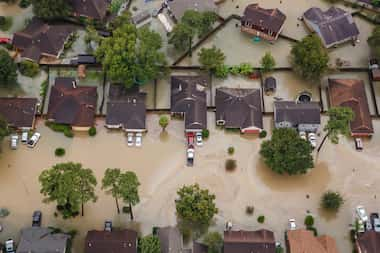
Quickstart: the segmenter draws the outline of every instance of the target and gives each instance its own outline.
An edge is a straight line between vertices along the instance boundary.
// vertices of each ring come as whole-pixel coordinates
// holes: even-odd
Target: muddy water
[[[0,16],[12,16],[13,20],[13,22],[12,26],[9,31],[5,32],[4,31],[0,31],[0,36],[5,36],[7,37],[11,35],[15,32],[20,30],[24,28],[26,20],[30,19],[33,15],[31,6],[25,9],[20,8],[17,4],[11,4],[9,5],[5,3],[0,3]]]

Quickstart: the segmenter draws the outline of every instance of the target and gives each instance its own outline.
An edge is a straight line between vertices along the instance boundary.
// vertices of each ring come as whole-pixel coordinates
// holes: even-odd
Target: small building
[[[355,115],[353,120],[350,124],[351,131],[351,135],[355,137],[371,136],[374,132],[373,126],[366,94],[364,83],[362,80],[352,79],[328,79],[328,94],[331,107],[350,107],[353,111]]]
[[[264,92],[267,93],[274,93],[276,91],[277,87],[277,82],[275,78],[271,76],[266,78],[265,77],[264,84]]]
[[[56,123],[70,125],[74,130],[85,131],[94,126],[97,107],[97,100],[98,96],[97,91],[97,87],[78,87],[75,79],[70,77],[57,77],[55,80],[55,84],[51,88],[47,116],[48,120]]]
[[[356,248],[358,253],[378,253],[380,249],[380,233],[373,230],[369,230],[359,235],[356,241]]]
[[[262,105],[261,93],[259,89],[247,89],[225,88],[218,88],[216,91],[216,124],[229,129],[240,129],[241,133],[260,133],[263,129],[262,108],[261,103]]]
[[[302,229],[298,229],[296,230],[290,230],[286,232],[286,244],[288,253],[306,253],[304,252],[313,253],[338,253],[338,251],[335,240],[331,237],[326,235],[315,237],[313,231]]]
[[[95,231],[97,230],[88,231],[85,241],[85,246],[84,253],[129,253],[137,253],[137,232],[132,230],[124,229],[126,230],[114,231]]]
[[[244,230],[236,231],[224,231],[224,246],[223,253],[250,253],[254,252],[265,253],[276,253],[275,237],[273,232],[268,230],[262,229],[263,230],[251,231],[242,231]]]
[[[351,14],[347,12],[342,9],[335,7],[330,7],[327,11],[323,12],[320,8],[314,7],[307,10],[303,15],[303,19],[306,25],[310,30],[314,32],[321,38],[322,42],[326,48],[329,48],[350,41],[354,42],[357,41],[360,32]]]
[[[320,110],[320,105],[318,102],[302,103],[297,103],[293,101],[274,101],[274,119],[276,128],[294,128],[299,131],[312,132],[317,132],[319,128],[321,123]]]
[[[21,230],[21,238],[17,248],[16,253],[29,253],[33,252],[44,253],[65,253],[67,249],[67,243],[70,238],[70,236],[66,234],[54,232],[52,228],[35,227],[32,227]]]
[[[112,1],[113,0],[93,0],[89,1],[83,0],[71,0],[71,2],[72,12],[73,16],[90,18],[90,19],[101,20],[101,21],[105,19],[108,13],[108,9]]]
[[[206,88],[208,85],[209,81],[206,77],[202,76],[171,76],[171,112],[172,116],[177,116],[184,117],[185,121],[185,132],[200,132],[204,129],[207,129],[207,99]]]
[[[35,62],[39,62],[42,57],[46,57],[52,59],[58,59],[62,53],[64,48],[64,45],[67,39],[78,29],[73,25],[62,23],[49,24],[37,18],[33,18],[24,30],[20,32],[16,32],[13,37],[13,41],[12,43],[16,50],[21,53],[21,57]]]
[[[114,84],[110,86],[109,93],[109,101],[107,104],[106,127],[112,129],[118,129],[120,128],[128,132],[146,132],[146,104],[145,106],[146,93],[140,92],[138,87],[127,89],[122,85]]]
[[[158,229],[158,237],[160,241],[161,251],[161,253],[183,253],[183,239],[181,234],[178,228],[176,227],[163,227]]]
[[[38,101],[36,98],[6,98],[2,97],[4,98],[0,98],[0,114],[7,122],[9,126],[21,130],[30,130],[34,128],[35,124],[35,117],[37,113]]]
[[[373,80],[376,81],[380,81],[380,66],[379,62],[376,58],[372,58],[371,60],[370,58],[369,64],[369,68],[371,71],[371,75]]]
[[[286,15],[278,9],[266,9],[262,8],[257,4],[251,4],[246,7],[243,16],[241,20],[241,31],[247,33],[253,36],[261,38],[270,42],[276,41],[284,27],[284,23],[286,19]]]
[[[182,16],[184,15],[186,11],[191,10],[197,11],[200,12],[215,12],[217,11],[217,7],[214,2],[214,0],[164,0],[166,1],[168,10],[177,21],[181,20]]]

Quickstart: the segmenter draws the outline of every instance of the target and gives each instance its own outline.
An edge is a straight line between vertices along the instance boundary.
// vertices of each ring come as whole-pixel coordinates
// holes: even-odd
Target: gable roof
[[[97,107],[97,87],[77,87],[75,79],[70,77],[59,77],[55,79],[55,85],[51,89],[48,111],[47,115],[48,119],[52,119],[57,123],[81,127],[86,127],[93,126],[95,119],[95,115]]]
[[[13,45],[17,48],[22,51],[20,56],[34,61],[39,61],[39,60],[43,54],[51,55],[57,57],[59,56],[59,54],[63,47],[65,42],[71,33],[77,29],[74,25],[64,24],[63,23],[49,24],[44,22],[40,19],[34,17],[23,31],[15,33],[13,37]]]
[[[362,253],[375,253],[380,252],[380,233],[373,230],[369,230],[359,236],[357,240],[357,244]]]
[[[163,253],[181,253],[183,248],[183,241],[182,236],[178,228],[176,227],[162,227],[164,228],[159,228],[158,232],[158,236],[160,241],[161,251]]]
[[[242,23],[248,22],[258,27],[278,33],[280,32],[286,19],[286,15],[278,9],[266,9],[259,7],[259,4],[249,4],[246,8],[243,15],[242,19]]]
[[[35,98],[0,98],[0,115],[4,117],[8,124],[13,127],[20,128],[32,128],[34,123],[36,112],[38,100]]]
[[[125,229],[125,230],[107,232],[109,231],[95,231],[97,230],[88,231],[85,241],[85,248],[84,253],[106,253],[104,252],[111,253],[137,253],[137,232],[132,230]]]
[[[366,94],[363,80],[351,79],[328,79],[329,87],[328,91],[331,106],[338,107],[350,107],[353,111],[355,115],[354,120],[350,122],[351,132],[353,135],[358,134],[371,134],[374,132],[371,118]]]
[[[107,106],[106,125],[122,125],[124,129],[139,130],[146,130],[146,107],[145,103],[146,93],[139,92],[138,87],[126,90],[123,85],[116,85],[114,84],[110,86],[109,95],[109,103],[108,101]]]
[[[335,241],[332,237],[324,235],[325,236],[315,237],[312,231],[310,231],[303,229],[299,229],[297,230],[291,230],[287,231],[287,240],[289,248],[289,252],[294,253],[338,253],[337,247]]]
[[[217,8],[214,2],[214,0],[175,0],[171,1],[168,1],[168,6],[170,10],[178,21],[179,21],[187,10],[194,10],[200,12],[204,12],[208,11],[215,12]]]
[[[16,253],[50,253],[54,252],[55,253],[63,253],[66,251],[66,247],[67,241],[71,236],[65,234],[59,233],[53,233],[53,230],[49,228],[35,227],[31,227],[21,230],[21,237],[20,242],[18,245]]]
[[[274,233],[268,230],[262,229],[263,230],[251,231],[242,231],[244,230],[236,231],[224,231],[224,253],[237,253],[235,252],[244,253],[250,253],[254,252],[267,253],[275,253],[275,240]]]
[[[95,19],[101,20],[105,18],[107,13],[108,6],[110,5],[111,1],[112,0],[71,0],[73,12],[79,15],[92,18]]]
[[[207,129],[207,103],[206,99],[207,97],[205,90],[208,85],[208,81],[205,77],[201,76],[171,76],[171,113],[185,113],[185,129],[192,130]]]
[[[320,109],[320,105],[318,102],[298,103],[291,101],[274,101],[275,115],[275,119],[274,119],[276,123],[285,122],[289,122],[294,125],[305,124],[321,124]]]
[[[303,15],[305,19],[306,19],[319,29],[314,29],[317,34],[321,37],[322,41],[327,48],[336,44],[358,36],[360,32],[354,21],[352,15],[342,9],[335,7],[331,7],[326,11],[324,12],[319,8],[314,7],[307,10]]]
[[[216,120],[225,120],[225,127],[230,128],[236,128],[243,129],[251,127],[263,128],[262,112],[261,103],[261,93],[259,89],[244,89],[222,88],[218,88],[216,91]]]

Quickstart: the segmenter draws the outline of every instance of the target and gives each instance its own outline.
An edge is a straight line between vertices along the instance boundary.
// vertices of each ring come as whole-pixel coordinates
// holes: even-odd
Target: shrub
[[[63,131],[63,132],[65,136],[69,138],[73,138],[74,136],[74,134],[70,128],[68,128]]]
[[[61,157],[65,155],[65,149],[63,148],[56,148],[55,151],[55,155],[59,157]]]
[[[305,218],[304,223],[306,227],[312,227],[314,224],[314,217],[310,215],[307,215]]]
[[[8,31],[11,27],[13,23],[13,21],[12,17],[8,16],[10,17],[1,17],[0,22],[0,30],[4,31]]]
[[[324,209],[332,211],[338,211],[341,206],[344,202],[344,200],[342,196],[341,196],[339,192],[328,191],[324,193],[321,200],[321,205]]]
[[[91,127],[88,131],[89,136],[95,136],[97,133],[97,129],[95,127]]]
[[[229,72],[233,75],[238,75],[240,72],[240,67],[238,66],[233,66],[229,68]]]
[[[259,134],[259,138],[264,138],[268,135],[267,134],[266,130],[262,130]]]
[[[262,223],[261,224],[265,222],[265,216],[262,215],[257,218],[258,223]]]
[[[226,160],[225,165],[225,169],[228,171],[234,171],[236,169],[237,165],[237,164],[236,160],[231,159],[227,159],[229,160]]]
[[[215,77],[222,79],[226,79],[228,77],[229,71],[229,67],[226,65],[220,65],[218,66],[217,66],[214,73],[215,75]]]
[[[40,72],[39,65],[36,63],[26,60],[24,61],[22,61],[19,65],[19,70],[22,75],[33,78],[34,77]]]
[[[253,70],[253,66],[249,63],[241,63],[239,66],[239,73],[242,75],[248,75],[252,74]]]
[[[202,137],[205,139],[209,138],[209,136],[210,134],[208,129],[203,129],[202,132]]]
[[[251,215],[253,215],[254,211],[254,207],[252,206],[247,206],[246,209],[246,214]]]
[[[318,236],[318,232],[316,228],[314,227],[307,227],[306,229],[310,231],[313,231],[314,235],[314,236]]]
[[[29,7],[31,3],[30,0],[21,0],[19,3],[19,7],[21,8],[25,8]]]
[[[235,148],[231,146],[232,147],[228,147],[228,153],[229,155],[233,155],[235,151]]]
[[[5,217],[9,215],[10,213],[10,211],[8,209],[4,208],[0,208],[0,217]]]

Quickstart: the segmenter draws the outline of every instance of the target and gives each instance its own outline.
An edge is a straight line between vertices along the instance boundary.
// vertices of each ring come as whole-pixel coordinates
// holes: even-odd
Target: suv
[[[316,135],[315,133],[309,133],[308,136],[309,141],[312,147],[315,148],[316,148],[317,144]]]
[[[368,217],[365,210],[363,206],[360,205],[356,207],[356,213],[359,219],[360,220],[364,223],[368,221]]]
[[[307,139],[307,137],[306,132],[302,131],[300,131],[299,134],[300,138],[306,141]]]
[[[23,131],[25,132],[22,132],[21,137],[21,141],[24,145],[25,144],[28,142],[28,135],[29,135],[27,131]]]
[[[39,227],[41,226],[42,218],[42,212],[40,211],[35,211],[33,212],[32,221],[32,227]]]
[[[289,219],[288,223],[289,221],[289,230],[296,230],[296,226],[297,228],[296,224],[296,220],[294,219]]]
[[[362,138],[355,138],[355,146],[356,150],[360,151],[363,150],[363,143],[361,139]]]
[[[39,140],[41,136],[41,134],[37,132],[35,133],[34,133],[32,137],[31,137],[27,143],[28,147],[33,148],[34,148],[37,143]]]
[[[18,135],[14,134],[15,135],[11,135],[10,144],[11,149],[16,150],[18,145],[18,139],[19,139]]]
[[[104,224],[104,231],[111,232],[112,230],[112,221],[108,220],[106,220]]]
[[[5,243],[5,253],[15,253],[15,248],[13,239],[8,239]]]
[[[187,166],[193,166],[195,153],[194,147],[193,145],[189,145],[187,151]]]

